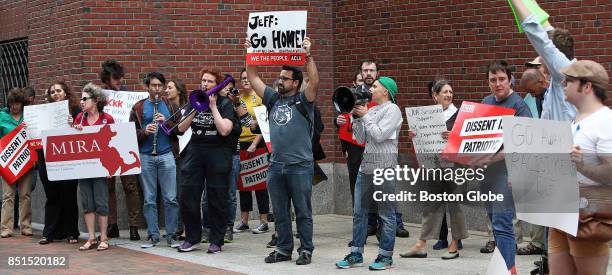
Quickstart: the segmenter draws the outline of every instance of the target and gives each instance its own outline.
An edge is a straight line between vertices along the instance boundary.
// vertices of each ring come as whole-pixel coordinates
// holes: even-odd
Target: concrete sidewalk
[[[364,267],[354,268],[350,270],[340,270],[335,268],[334,263],[344,257],[348,252],[347,244],[350,240],[352,219],[348,216],[330,215],[315,216],[315,250],[312,264],[305,266],[295,266],[296,253],[293,254],[293,261],[273,264],[266,264],[263,259],[273,250],[266,247],[266,243],[270,240],[271,232],[259,235],[248,232],[235,234],[233,243],[224,245],[222,253],[213,255],[206,253],[207,244],[202,244],[202,250],[186,253],[179,253],[163,244],[155,248],[143,249],[139,248],[142,242],[133,242],[123,238],[110,240],[112,245],[133,250],[216,268],[250,274],[372,274],[366,267],[375,259],[377,252],[377,243],[375,237],[370,237],[365,248]],[[479,249],[487,240],[486,235],[481,232],[470,232],[470,237],[463,241],[464,249],[460,251],[460,258],[452,260],[443,260],[439,257],[445,252],[431,249],[432,242],[428,243],[428,258],[422,259],[404,259],[399,257],[399,253],[405,252],[415,241],[421,230],[415,225],[408,225],[411,238],[397,238],[396,242],[393,268],[383,272],[388,274],[484,274],[491,255],[479,253]],[[516,256],[517,266],[519,274],[527,274],[535,267],[533,263],[540,256]],[[169,271],[183,273],[181,268]],[[129,232],[123,231],[121,236],[127,236]],[[140,235],[147,236],[143,230]],[[297,248],[299,240],[295,239]],[[612,267],[607,270],[612,273]],[[255,225],[254,221],[251,226]]]

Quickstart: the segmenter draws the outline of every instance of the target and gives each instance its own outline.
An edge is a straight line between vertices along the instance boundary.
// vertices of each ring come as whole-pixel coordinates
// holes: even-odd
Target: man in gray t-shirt
[[[319,82],[317,67],[310,53],[311,42],[309,38],[304,38],[303,45],[306,55],[306,65],[309,78],[309,84],[305,91],[299,92],[303,81],[303,74],[299,68],[291,66],[283,66],[277,83],[278,93],[266,86],[260,78],[256,66],[247,65],[247,77],[254,91],[263,101],[269,112],[268,117],[272,151],[271,163],[268,170],[268,188],[275,216],[275,226],[277,237],[277,249],[264,259],[266,263],[273,263],[291,260],[293,249],[293,239],[291,219],[289,212],[290,203],[294,205],[296,216],[296,223],[301,245],[298,249],[299,258],[295,261],[297,265],[305,265],[310,263],[314,246],[312,241],[313,229],[311,197],[313,172],[314,172],[311,137],[314,118],[314,102],[316,98]],[[246,48],[250,48],[252,44],[248,40],[244,43]]]

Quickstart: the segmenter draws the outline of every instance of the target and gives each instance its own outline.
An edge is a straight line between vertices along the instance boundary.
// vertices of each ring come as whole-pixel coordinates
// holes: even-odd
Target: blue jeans
[[[292,229],[292,224],[290,214],[290,203],[292,203],[295,209],[297,230],[301,243],[297,253],[306,252],[312,253],[314,249],[313,240],[313,226],[311,197],[314,166],[312,161],[305,161],[295,164],[287,164],[272,162],[269,167],[268,174],[268,190],[272,203],[275,219],[275,226],[277,237],[277,252],[284,255],[291,255],[294,247]]]
[[[237,201],[236,195],[237,191],[237,181],[240,171],[240,155],[237,153],[232,155],[232,168],[230,173],[229,184],[229,196],[228,203],[229,201],[228,219],[227,223],[229,227],[233,227],[236,215]],[[204,189],[202,197],[201,205],[202,213],[202,225],[203,229],[209,229],[210,225],[207,216],[208,218],[208,197],[206,193],[206,189]]]
[[[161,155],[155,156],[144,154],[140,154],[142,171],[140,175],[140,180],[142,188],[144,204],[143,209],[144,214],[147,225],[148,235],[155,239],[159,239],[160,233],[158,223],[158,215],[156,202],[157,198],[157,184],[159,183],[162,195],[164,207],[165,229],[168,237],[173,236],[176,232],[178,220],[178,204],[176,196],[176,165],[172,151]]]
[[[363,254],[367,236],[368,214],[371,202],[378,204],[378,219],[382,226],[378,253],[383,256],[392,257],[395,243],[396,225],[396,211],[395,202],[391,201],[387,201],[373,202],[374,191],[380,191],[384,194],[391,194],[395,193],[395,187],[396,183],[394,180],[390,181],[385,180],[381,185],[373,185],[373,176],[359,172],[357,178],[355,186],[355,202],[353,212],[353,235],[351,252],[358,252]],[[382,198],[382,195],[377,195],[377,198]]]
[[[490,191],[494,194],[501,194],[505,197],[503,201],[495,201],[486,203],[489,218],[491,221],[493,234],[498,248],[506,263],[508,269],[512,268],[515,264],[516,246],[516,242],[513,227],[512,220],[515,215],[515,211],[513,201],[513,197],[508,185],[508,174],[504,162],[500,161],[489,166],[485,172],[485,181],[480,185],[482,193]]]

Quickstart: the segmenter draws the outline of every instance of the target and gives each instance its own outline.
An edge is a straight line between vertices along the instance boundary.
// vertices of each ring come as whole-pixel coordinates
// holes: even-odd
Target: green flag
[[[544,11],[534,0],[521,0],[522,2],[530,12],[533,15],[537,16],[539,20],[540,24],[541,24],[545,23],[548,19],[549,18],[549,14]],[[518,15],[517,14],[511,0],[508,0],[508,4],[509,3],[516,21],[519,32],[519,33],[523,33],[524,32]]]

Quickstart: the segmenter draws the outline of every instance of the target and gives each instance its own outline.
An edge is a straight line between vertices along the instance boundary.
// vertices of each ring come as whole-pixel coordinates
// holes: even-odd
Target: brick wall
[[[396,78],[400,89],[399,100],[400,107],[431,104],[424,87],[435,75],[444,75],[453,81],[458,105],[463,100],[478,100],[488,93],[483,71],[487,62],[493,59],[507,59],[522,70],[520,65],[534,57],[535,53],[523,34],[518,34],[506,0],[488,1],[352,1],[319,0],[315,1],[262,0],[202,1],[107,1],[100,0],[26,1],[0,0],[0,41],[23,37],[29,37],[30,81],[40,94],[53,79],[64,78],[77,89],[90,81],[97,82],[101,62],[109,58],[117,59],[127,68],[126,83],[130,90],[143,90],[140,82],[146,72],[159,69],[171,79],[176,78],[185,80],[191,90],[199,84],[197,72],[204,66],[214,66],[235,76],[244,65],[244,51],[240,41],[245,35],[245,25],[249,11],[296,10],[309,10],[308,31],[314,42],[314,54],[322,80],[319,102],[327,128],[322,140],[330,161],[342,161],[332,121],[331,94],[334,86],[349,84],[362,59],[368,57],[379,61],[382,74]],[[612,73],[612,4],[608,1],[541,1],[542,7],[550,13],[552,25],[567,28],[576,36],[577,58],[589,58],[601,62]],[[260,70],[269,84],[278,73],[277,66]],[[404,126],[400,141],[404,152],[409,147]]]

